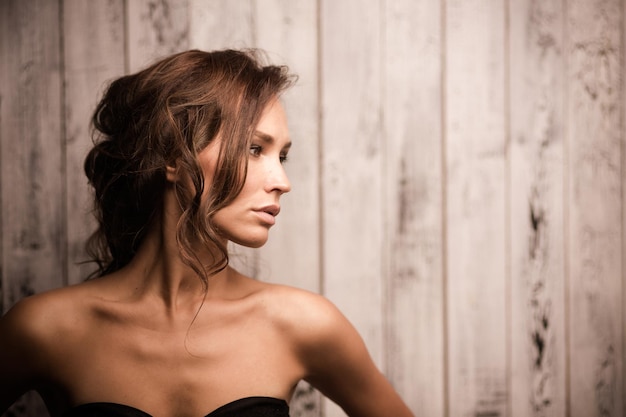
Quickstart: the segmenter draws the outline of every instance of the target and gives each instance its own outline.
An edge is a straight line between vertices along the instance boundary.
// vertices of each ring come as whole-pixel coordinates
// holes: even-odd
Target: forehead
[[[282,145],[287,144],[290,140],[286,113],[282,104],[279,99],[274,99],[266,106],[262,114],[256,127],[257,136],[264,137],[267,139],[272,139]]]

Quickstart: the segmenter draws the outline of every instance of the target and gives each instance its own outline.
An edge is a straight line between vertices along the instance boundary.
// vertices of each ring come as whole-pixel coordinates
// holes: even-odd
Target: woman
[[[97,141],[85,160],[85,172],[94,188],[98,229],[90,241],[89,250],[99,267],[97,279],[23,299],[0,320],[0,414],[25,392],[34,388],[41,394],[52,416],[212,416],[288,416],[287,403],[300,379],[305,379],[338,404],[351,416],[411,416],[410,411],[375,367],[359,335],[337,309],[323,297],[293,288],[256,281],[228,266],[227,241],[251,247],[263,246],[280,210],[280,198],[291,187],[282,165],[290,148],[286,117],[278,96],[293,82],[285,67],[262,66],[252,53],[228,50],[210,53],[191,51],[173,55],[136,74],[120,78],[111,84],[92,117]]]

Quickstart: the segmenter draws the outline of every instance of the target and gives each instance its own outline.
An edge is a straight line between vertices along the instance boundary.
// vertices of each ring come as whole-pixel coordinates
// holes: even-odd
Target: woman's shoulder
[[[32,389],[37,381],[41,382],[50,375],[50,371],[62,356],[62,346],[70,341],[74,331],[78,331],[78,326],[74,325],[77,317],[71,299],[73,290],[59,289],[25,297],[12,306],[0,319],[0,369],[3,369],[5,379],[0,378],[0,389],[10,389],[15,391]]]
[[[336,376],[335,372],[339,367],[339,363],[353,363],[356,367],[368,366],[371,372],[371,361],[363,340],[353,325],[331,301],[322,295],[288,286],[276,285],[269,285],[266,291],[270,314],[280,331],[291,345],[305,372],[305,379],[323,386],[327,383],[323,378]]]
[[[10,308],[0,320],[0,333],[3,338],[7,336],[39,346],[48,342],[58,342],[63,335],[64,330],[74,332],[78,330],[78,325],[82,315],[80,311],[84,304],[84,298],[89,293],[87,284],[77,285],[50,290],[23,298]]]
[[[296,343],[304,345],[314,345],[327,338],[333,338],[340,334],[351,325],[335,304],[322,295],[311,291],[281,284],[264,284],[263,297],[263,304],[272,320],[287,334],[293,337]]]
[[[288,285],[265,282],[261,282],[259,286],[260,290],[258,294],[263,301],[264,305],[268,307],[269,311],[280,316],[291,317],[295,316],[305,318],[311,314],[318,315],[335,307],[332,304],[328,299],[316,292]]]

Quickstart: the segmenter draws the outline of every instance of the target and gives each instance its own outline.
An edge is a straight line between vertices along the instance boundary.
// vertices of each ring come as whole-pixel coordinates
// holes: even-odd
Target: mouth
[[[258,209],[254,210],[256,214],[260,217],[263,222],[268,225],[275,225],[275,217],[279,214],[280,210],[280,206],[276,205],[269,205]]]
[[[258,211],[267,213],[275,217],[279,214],[280,210],[280,206],[276,205],[272,204],[274,205],[269,205],[261,208],[256,211]]]

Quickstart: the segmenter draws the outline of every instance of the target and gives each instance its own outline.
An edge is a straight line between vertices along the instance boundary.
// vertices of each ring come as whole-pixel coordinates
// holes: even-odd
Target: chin
[[[268,239],[268,235],[262,236],[248,236],[245,238],[231,238],[230,240],[235,243],[241,246],[252,248],[259,248],[264,246]]]

